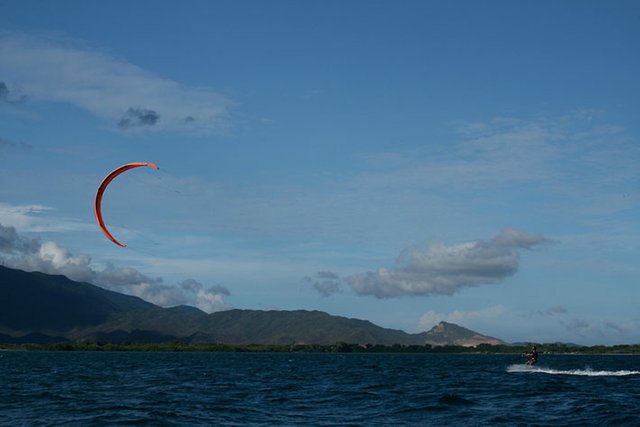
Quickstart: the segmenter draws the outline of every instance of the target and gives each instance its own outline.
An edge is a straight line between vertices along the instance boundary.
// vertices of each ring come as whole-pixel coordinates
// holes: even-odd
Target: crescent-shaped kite
[[[122,173],[130,169],[139,167],[148,166],[159,170],[159,167],[153,163],[140,163],[131,163],[120,166],[111,172],[104,178],[99,187],[96,194],[94,206],[95,208],[95,214],[98,224],[106,236],[114,243],[122,247],[126,247],[126,245],[119,242],[107,229],[102,217],[101,208],[101,203],[103,194],[106,188],[112,180]]]

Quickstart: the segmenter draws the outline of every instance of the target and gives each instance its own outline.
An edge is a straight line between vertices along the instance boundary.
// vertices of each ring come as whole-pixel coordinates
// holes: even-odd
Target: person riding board
[[[526,353],[523,355],[529,359],[525,362],[525,365],[533,365],[537,363],[538,359],[538,353],[536,349],[536,346],[532,346],[530,353]]]

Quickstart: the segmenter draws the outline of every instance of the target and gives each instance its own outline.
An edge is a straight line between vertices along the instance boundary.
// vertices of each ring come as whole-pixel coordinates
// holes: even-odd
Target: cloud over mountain
[[[437,244],[426,249],[414,248],[405,250],[396,262],[396,267],[384,268],[347,277],[346,281],[358,295],[372,295],[378,298],[388,298],[412,295],[429,295],[433,294],[450,295],[465,287],[497,283],[515,274],[519,270],[520,252],[524,249],[529,249],[551,241],[541,235],[531,235],[512,228],[506,228],[497,236],[490,240],[482,240],[454,245]]]
[[[27,271],[37,271],[49,274],[60,274],[76,281],[93,283],[108,289],[136,296],[153,303],[164,307],[186,304],[192,304],[204,311],[211,312],[230,309],[232,307],[224,301],[224,297],[230,295],[229,289],[219,286],[206,287],[201,283],[190,278],[177,285],[165,284],[162,278],[148,276],[134,268],[121,268],[109,263],[102,269],[95,268],[90,257],[86,255],[73,255],[65,248],[52,241],[43,241],[39,239],[32,239],[21,236],[14,227],[0,225],[0,265]]]

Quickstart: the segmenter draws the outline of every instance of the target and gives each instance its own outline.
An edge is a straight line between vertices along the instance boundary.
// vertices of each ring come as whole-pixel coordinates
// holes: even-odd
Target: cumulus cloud
[[[158,121],[159,117],[158,113],[152,110],[141,108],[129,108],[122,118],[118,123],[118,127],[122,129],[128,129],[134,127],[150,126],[154,126]]]
[[[341,279],[337,273],[325,271],[316,273],[315,277],[308,276],[303,279],[309,284],[318,292],[323,296],[327,297],[335,294],[341,292]]]
[[[24,94],[30,98],[48,101],[69,103],[86,110],[122,129],[147,129],[196,132],[203,133],[220,130],[228,127],[230,102],[226,98],[209,88],[186,86],[174,81],[157,76],[121,59],[73,41],[11,33],[0,34],[0,74],[8,81],[15,82]],[[5,82],[0,87],[0,100],[11,100],[16,97]]]
[[[206,312],[212,312],[228,310],[232,307],[224,301],[224,296],[230,296],[230,291],[223,286],[217,285],[206,287],[201,283],[193,279],[188,279],[180,283],[180,287],[192,293],[196,296],[196,307]]]
[[[232,307],[224,301],[223,296],[225,294],[218,293],[215,287],[211,287],[206,289],[203,289],[197,292],[196,296],[197,298],[196,307],[208,313],[220,311],[228,310]]]
[[[187,279],[180,283],[179,286],[184,289],[191,292],[196,292],[201,289],[203,285],[197,281],[193,279]]]
[[[17,93],[13,90],[10,90],[6,83],[4,81],[0,81],[0,102],[5,102],[11,104],[19,103],[25,100],[26,98],[25,96]]]
[[[54,242],[50,241],[42,241],[38,239],[30,239],[20,236],[13,227],[6,227],[0,224],[0,264],[10,267],[30,271],[38,271],[50,274],[62,274],[74,280],[81,281],[93,281],[96,277],[96,272],[89,266],[91,259],[85,255],[74,256]]]
[[[160,284],[154,284],[143,282],[130,287],[130,293],[154,304],[165,307],[187,304],[188,300],[185,294],[181,292],[179,288],[172,286]]]
[[[10,254],[11,255],[32,252],[36,250],[41,244],[39,240],[33,239],[25,239],[19,235],[14,227],[6,227],[0,224],[0,253]]]
[[[75,281],[89,282],[102,287],[124,293],[137,296],[152,303],[165,307],[186,304],[192,304],[206,312],[226,310],[232,307],[224,301],[224,296],[230,296],[229,290],[221,286],[206,287],[201,283],[189,278],[178,285],[165,284],[162,278],[148,276],[134,268],[120,268],[108,262],[103,269],[94,268],[90,257],[86,255],[75,256],[55,242],[26,238],[19,234],[14,227],[0,224],[0,265],[27,271],[38,271],[49,274],[62,274]]]
[[[222,295],[231,296],[230,291],[226,288],[222,286],[218,285],[213,285],[215,286],[210,286],[208,289],[209,292]]]
[[[380,268],[376,271],[349,276],[345,280],[358,295],[372,295],[378,298],[390,298],[411,295],[415,296],[436,294],[451,295],[465,287],[498,283],[518,272],[521,250],[551,242],[542,235],[532,235],[507,227],[496,238],[448,246],[442,244],[434,245],[425,250],[417,248],[406,250],[398,259],[394,268]]]
[[[117,268],[111,263],[107,263],[104,269],[100,271],[99,279],[100,283],[108,286],[112,288],[121,288],[125,289],[131,286],[134,286],[141,283],[146,283],[152,285],[162,285],[162,278],[152,278],[133,268]]]

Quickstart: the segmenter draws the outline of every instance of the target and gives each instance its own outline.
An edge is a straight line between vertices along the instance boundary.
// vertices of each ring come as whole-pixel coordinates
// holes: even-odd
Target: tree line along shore
[[[429,344],[423,345],[373,345],[351,344],[341,342],[330,345],[298,344],[283,345],[277,344],[270,345],[262,344],[237,345],[223,344],[204,344],[179,342],[157,343],[142,343],[126,342],[122,343],[94,342],[65,342],[63,343],[35,344],[6,344],[0,343],[0,350],[11,351],[125,351],[152,352],[285,352],[318,353],[401,353],[480,354],[522,354],[529,351],[532,345],[536,345],[539,353],[544,354],[579,354],[583,355],[594,354],[627,354],[640,355],[640,344],[607,346],[601,345],[587,346],[571,345],[558,343],[550,344],[533,343],[524,345],[499,345],[481,344],[474,347],[470,347],[451,345],[443,345],[433,346]]]

